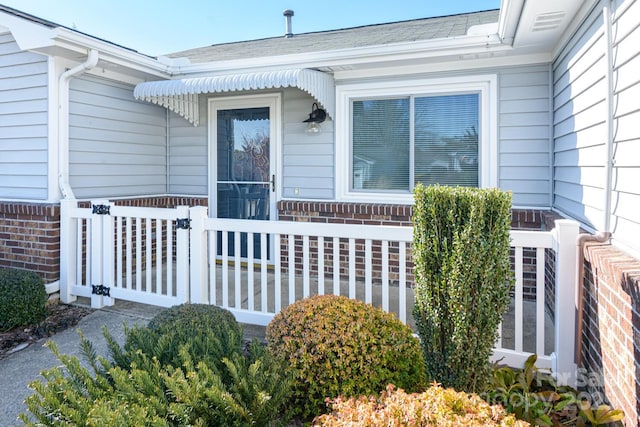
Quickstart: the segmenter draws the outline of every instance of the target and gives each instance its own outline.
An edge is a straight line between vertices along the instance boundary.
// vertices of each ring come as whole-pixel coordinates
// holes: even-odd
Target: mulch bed
[[[47,306],[48,312],[47,317],[42,321],[36,324],[18,327],[5,332],[0,332],[0,359],[7,357],[17,347],[23,344],[30,344],[40,339],[49,337],[57,333],[74,326],[85,316],[91,313],[93,310],[89,308],[63,304],[59,302],[53,302]]]

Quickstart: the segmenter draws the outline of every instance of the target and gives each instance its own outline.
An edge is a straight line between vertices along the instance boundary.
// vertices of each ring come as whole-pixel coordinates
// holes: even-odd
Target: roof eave
[[[233,60],[204,62],[179,67],[173,70],[181,75],[208,73],[228,73],[237,70],[270,69],[279,69],[295,67],[314,68],[323,68],[364,65],[372,63],[392,63],[396,61],[403,60],[434,58],[459,54],[475,53],[510,48],[502,44],[497,34],[489,34],[474,36],[462,36],[443,39],[416,41],[393,44],[325,51]]]

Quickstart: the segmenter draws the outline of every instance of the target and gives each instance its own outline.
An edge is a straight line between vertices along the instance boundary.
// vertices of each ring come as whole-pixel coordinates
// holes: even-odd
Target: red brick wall
[[[8,267],[26,270],[34,271],[41,275],[46,283],[50,283],[59,279],[60,223],[60,210],[59,205],[10,202],[0,202],[0,267]]]
[[[625,411],[627,426],[640,425],[640,317],[640,261],[609,245],[587,243],[585,250],[584,301],[584,316],[582,324],[581,368],[585,369],[589,383],[586,388],[594,397],[603,396],[614,407]]]

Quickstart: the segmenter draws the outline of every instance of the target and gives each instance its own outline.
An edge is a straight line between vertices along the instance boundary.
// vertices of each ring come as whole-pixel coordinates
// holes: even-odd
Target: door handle
[[[273,192],[275,192],[275,174],[273,174],[270,182],[271,186],[272,193]]]

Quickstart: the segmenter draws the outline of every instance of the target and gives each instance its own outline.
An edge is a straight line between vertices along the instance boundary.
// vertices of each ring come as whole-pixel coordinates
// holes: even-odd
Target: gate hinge
[[[191,220],[192,219],[186,218],[181,218],[176,220],[176,227],[179,229],[183,229],[187,230],[191,228],[190,226]]]
[[[110,206],[108,205],[92,205],[92,214],[105,215],[109,215],[110,213]]]
[[[92,285],[92,294],[95,295],[105,296],[110,297],[110,288],[106,286],[102,285]]]

